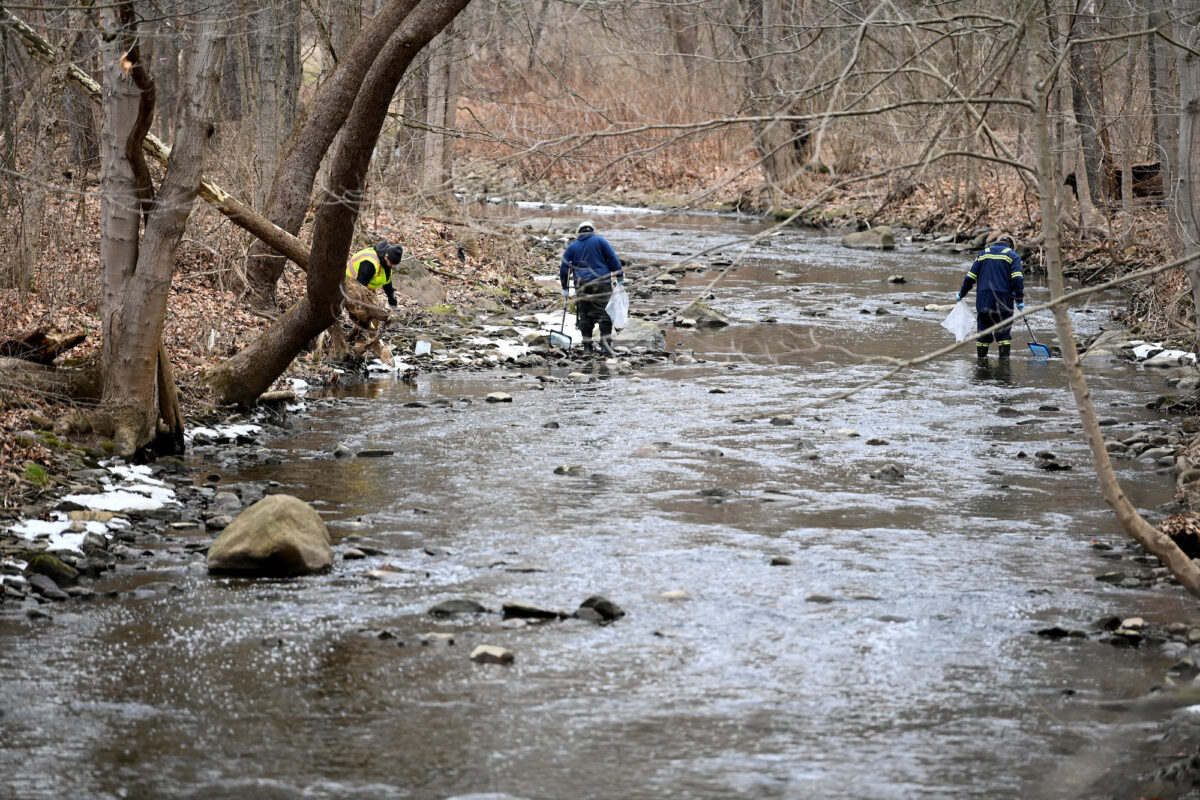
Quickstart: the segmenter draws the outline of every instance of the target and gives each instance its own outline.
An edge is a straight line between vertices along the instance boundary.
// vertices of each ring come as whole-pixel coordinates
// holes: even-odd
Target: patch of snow
[[[10,528],[11,532],[29,541],[47,539],[47,551],[62,551],[67,550],[79,552],[85,536],[89,533],[108,535],[107,525],[96,521],[85,522],[85,531],[69,531],[74,523],[59,511],[54,520],[24,520]]]

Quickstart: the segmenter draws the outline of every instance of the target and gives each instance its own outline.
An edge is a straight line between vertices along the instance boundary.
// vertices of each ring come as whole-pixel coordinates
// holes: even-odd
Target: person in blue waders
[[[616,355],[612,343],[612,322],[606,310],[612,291],[612,278],[616,278],[618,284],[624,284],[623,266],[612,247],[604,238],[595,233],[592,221],[584,221],[577,226],[577,237],[565,250],[560,265],[560,279],[564,303],[569,295],[569,277],[573,272],[576,288],[577,327],[580,331],[584,355],[593,355],[593,330],[598,324],[600,336],[599,353],[609,356]]]
[[[1014,307],[1019,311],[1024,309],[1024,288],[1021,259],[1015,248],[1015,241],[1010,234],[1001,234],[996,240],[979,254],[968,271],[955,300],[961,300],[976,286],[977,330],[981,331],[1012,318]],[[977,339],[977,358],[987,359],[990,344],[994,341],[998,344],[999,359],[1008,360],[1011,349],[1011,324]]]

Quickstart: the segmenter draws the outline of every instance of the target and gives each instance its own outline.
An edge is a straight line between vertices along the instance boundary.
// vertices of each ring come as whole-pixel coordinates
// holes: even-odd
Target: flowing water
[[[199,463],[225,486],[267,481],[312,503],[327,520],[339,552],[352,543],[384,551],[363,561],[340,561],[329,575],[286,581],[231,580],[178,570],[168,576],[186,591],[154,599],[105,598],[66,621],[0,621],[0,793],[19,798],[500,798],[1051,798],[1097,796],[1096,784],[1146,736],[1147,721],[1100,709],[1098,702],[1140,695],[1160,680],[1172,657],[1083,639],[1051,642],[1032,633],[1050,625],[1085,628],[1104,615],[1141,616],[1154,623],[1197,620],[1195,605],[1179,587],[1129,591],[1094,579],[1114,566],[1092,542],[1123,540],[1099,495],[1060,364],[1031,360],[1019,328],[1010,369],[978,369],[970,349],[894,376],[847,399],[817,405],[905,359],[950,341],[926,303],[950,303],[967,262],[947,255],[846,251],[835,239],[791,230],[746,249],[726,243],[764,227],[727,218],[598,218],[600,230],[626,258],[667,261],[712,245],[738,264],[713,286],[711,304],[742,322],[718,331],[671,330],[668,347],[693,351],[701,363],[656,365],[624,377],[595,366],[596,382],[539,381],[537,371],[424,373],[415,386],[385,379],[346,389],[267,444],[283,463],[235,468]],[[1144,403],[1162,390],[1161,375],[1115,361],[1091,366],[1092,393],[1113,437],[1162,424]],[[512,600],[571,611],[592,594],[606,595],[628,613],[608,627],[572,620],[529,626],[494,614],[439,620],[426,613],[439,600],[472,596],[493,610]],[[1149,511],[1171,499],[1171,477],[1137,461],[1116,461],[1125,490],[1137,507]],[[703,297],[715,272],[688,276],[681,293],[633,303],[633,310]],[[504,646],[516,655],[509,666],[474,664],[467,656],[478,643]],[[1081,332],[1093,332],[1107,320],[1112,300],[1072,312]],[[395,450],[391,457],[333,459],[339,445]],[[1032,454],[1046,448],[1074,466],[1070,471],[1039,471]],[[1039,341],[1054,343],[1049,313],[1034,321]],[[902,468],[903,481],[870,477],[889,462]],[[514,395],[511,405],[483,402],[497,389]],[[364,575],[387,563],[398,570],[382,581]],[[1048,294],[1031,280],[1034,302]]]

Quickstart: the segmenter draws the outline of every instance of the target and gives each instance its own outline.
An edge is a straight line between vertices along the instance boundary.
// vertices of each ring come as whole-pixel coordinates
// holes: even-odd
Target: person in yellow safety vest
[[[397,303],[392,282],[392,270],[400,264],[403,254],[403,247],[398,244],[390,244],[386,241],[381,241],[373,246],[365,248],[353,254],[347,263],[346,272],[347,276],[370,289],[382,288],[386,296],[389,306],[396,307]]]

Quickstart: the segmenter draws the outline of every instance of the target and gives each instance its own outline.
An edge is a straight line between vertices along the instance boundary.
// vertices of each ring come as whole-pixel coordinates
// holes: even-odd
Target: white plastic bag
[[[623,329],[627,325],[628,319],[629,297],[623,286],[618,284],[614,289],[605,309],[612,322],[613,328],[617,330]]]
[[[976,317],[966,300],[959,300],[954,308],[941,324],[945,328],[955,336],[957,342],[961,342],[976,330]]]

